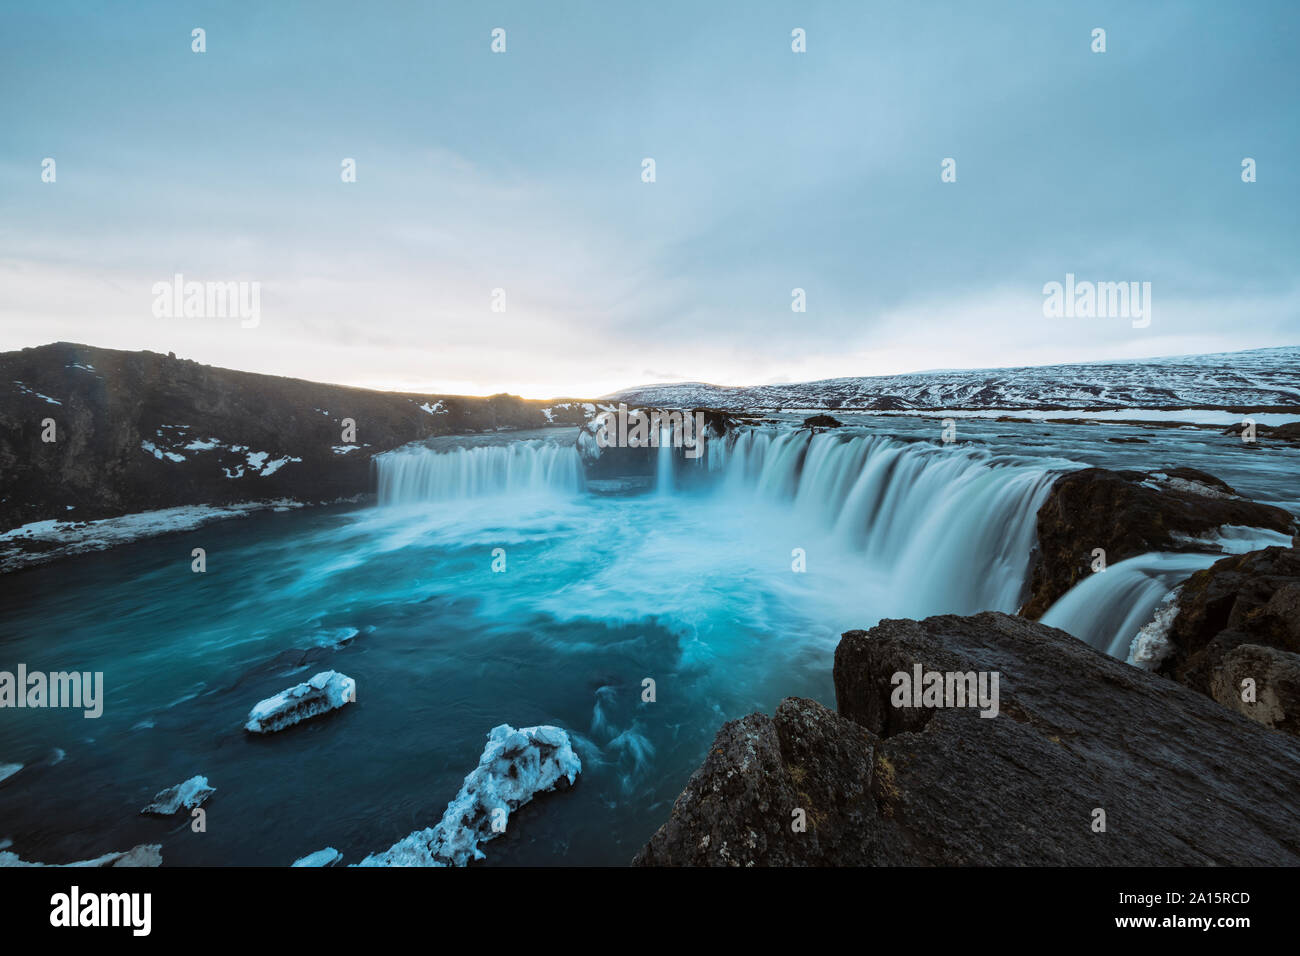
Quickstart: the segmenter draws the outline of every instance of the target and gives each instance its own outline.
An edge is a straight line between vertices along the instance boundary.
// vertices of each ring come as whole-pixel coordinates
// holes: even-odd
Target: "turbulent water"
[[[553,724],[569,729],[585,768],[573,792],[536,801],[511,817],[510,831],[487,847],[488,863],[625,863],[663,819],[721,722],[802,694],[832,705],[831,661],[840,632],[885,618],[1017,608],[1023,596],[1037,509],[1057,473],[1089,462],[1114,467],[1202,466],[1254,496],[1295,507],[1297,453],[1240,451],[1206,432],[1161,434],[1162,449],[1107,445],[1087,428],[985,422],[964,425],[961,445],[938,445],[933,422],[876,422],[817,435],[776,426],[748,431],[695,461],[661,450],[652,466],[653,492],[611,497],[587,492],[571,432],[433,442],[376,458],[377,505],[254,516],[9,576],[0,595],[0,668],[103,670],[108,702],[97,721],[68,711],[8,711],[0,725],[0,761],[25,767],[0,784],[0,837],[24,858],[60,862],[161,840],[166,862],[286,864],[329,844],[352,862],[438,820],[496,724]],[[1111,567],[1098,595],[1071,594],[1051,614],[1108,651],[1148,618],[1172,581],[1158,555],[1145,565]],[[329,716],[260,740],[245,735],[241,725],[255,702],[330,667],[357,679],[357,702]],[[135,815],[158,790],[203,773],[218,790],[208,803],[208,833]],[[273,661],[287,648],[333,647],[304,668]],[[206,574],[189,570],[193,547],[208,551]],[[647,679],[654,681],[655,702],[642,700]]]

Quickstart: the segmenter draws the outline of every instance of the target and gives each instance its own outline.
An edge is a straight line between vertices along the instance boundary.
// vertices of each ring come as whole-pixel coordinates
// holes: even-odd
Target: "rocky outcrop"
[[[663,825],[634,859],[640,865],[1247,865],[1300,863],[1300,741],[1257,725],[1189,688],[1114,660],[1059,630],[989,611],[975,616],[883,621],[870,631],[846,632],[835,654],[836,714],[812,701],[790,698],[770,718],[759,713],[725,724]],[[894,674],[912,673],[918,663],[927,671],[999,674],[996,717],[971,707],[894,707]],[[807,824],[799,833],[798,810]]]
[[[1242,442],[1247,447],[1268,447],[1274,445],[1285,445],[1295,447],[1300,447],[1300,421],[1295,421],[1276,426],[1257,424],[1254,429],[1255,442]],[[1244,424],[1235,424],[1224,429],[1222,433],[1226,435],[1242,436],[1245,430]]]
[[[842,423],[832,416],[824,414],[819,414],[808,417],[804,419],[801,427],[810,429],[815,434],[820,430],[836,428],[842,427]]]
[[[217,368],[150,352],[126,352],[65,343],[0,354],[0,531],[30,522],[52,519],[80,521],[189,505],[222,505],[259,500],[329,501],[371,492],[371,456],[406,443],[444,434],[582,424],[592,406],[577,402],[528,401],[508,395],[479,398],[380,392]],[[344,418],[355,422],[355,442],[344,435]]]
[[[1300,735],[1300,654],[1257,644],[1240,644],[1226,654],[1210,678],[1210,694],[1216,701],[1261,724],[1292,734]]]
[[[1295,519],[1286,510],[1248,500],[1215,476],[1190,468],[1172,468],[1154,472],[1117,471],[1090,468],[1065,474],[1057,479],[1037,515],[1038,546],[1030,574],[1030,595],[1019,613],[1037,620],[1056,601],[1091,572],[1094,549],[1103,549],[1109,565],[1146,552],[1206,551],[1206,546],[1186,539],[1213,534],[1223,525],[1256,527],[1286,534],[1295,534]]]
[[[1273,547],[1225,558],[1191,576],[1179,591],[1177,613],[1166,636],[1169,652],[1158,671],[1263,723],[1293,732],[1300,730],[1300,572],[1300,549]],[[1242,700],[1242,680],[1253,679],[1256,702]]]

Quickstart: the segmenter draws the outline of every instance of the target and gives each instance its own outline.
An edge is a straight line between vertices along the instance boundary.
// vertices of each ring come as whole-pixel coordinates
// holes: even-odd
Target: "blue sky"
[[[1014,365],[1227,350],[1300,343],[1297,4],[1147,3],[383,3],[68,3],[4,4],[0,43],[0,349],[64,340],[173,352],[212,364],[367,386],[453,392],[592,395],[650,381],[698,380],[737,385],[937,368]],[[1091,280],[1152,282],[1153,323],[1137,330],[1125,319],[1044,318],[1042,286],[1069,273]],[[195,280],[260,282],[261,322],[153,316],[151,286],[178,273]],[[357,183],[340,182],[342,158],[357,159]],[[957,183],[939,182],[943,158],[957,160]],[[792,28],[807,31],[807,54],[790,51]],[[1258,182],[1241,182],[1241,159],[1257,160]],[[192,28],[206,29],[207,53],[191,53]],[[492,28],[506,29],[507,52],[490,52]],[[1090,51],[1092,28],[1107,30],[1107,52]],[[57,160],[57,182],[41,182],[42,158]],[[806,289],[807,313],[790,311],[794,287]],[[655,158],[657,182],[641,182],[642,158]],[[506,289],[506,313],[490,311],[492,289]]]

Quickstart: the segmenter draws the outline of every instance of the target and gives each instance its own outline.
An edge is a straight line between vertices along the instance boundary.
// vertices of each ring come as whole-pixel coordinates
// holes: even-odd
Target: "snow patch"
[[[181,462],[186,460],[185,457],[174,452],[161,449],[157,447],[154,443],[147,441],[141,441],[141,449],[152,455],[159,460],[166,458],[175,462]]]
[[[62,402],[38,392],[30,388],[19,381],[15,380],[14,384],[18,386],[19,390],[23,393],[39,398],[51,404],[58,405],[62,405]]]
[[[1229,500],[1241,500],[1239,496],[1227,493],[1221,489],[1196,481],[1179,477],[1172,477],[1162,473],[1152,473],[1148,479],[1141,482],[1142,486],[1158,490],[1171,490],[1200,495],[1205,497]]]
[[[1225,525],[1199,536],[1194,536],[1175,532],[1171,533],[1171,538],[1178,543],[1200,547],[1225,554],[1241,554],[1271,546],[1290,547],[1293,540],[1292,536],[1272,530],[1246,526]]]
[[[161,865],[161,844],[141,844],[127,851],[112,852],[93,859],[65,864],[49,864],[23,861],[15,853],[7,851],[0,852],[0,867],[34,867],[61,866],[85,868],[90,867],[157,867]]]
[[[67,555],[107,549],[116,545],[162,534],[190,530],[212,521],[232,517],[239,517],[268,508],[301,505],[288,499],[274,499],[269,501],[247,502],[224,505],[205,505],[183,506],[84,522],[74,522],[51,519],[29,523],[0,533],[0,572],[5,572]],[[35,553],[23,546],[37,543],[54,546]]]

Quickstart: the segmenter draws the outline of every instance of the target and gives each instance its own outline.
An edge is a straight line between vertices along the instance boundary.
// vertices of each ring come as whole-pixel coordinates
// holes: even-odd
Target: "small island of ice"
[[[358,866],[464,866],[472,859],[486,858],[478,844],[503,833],[510,813],[530,801],[535,794],[574,784],[582,765],[573,749],[567,732],[551,725],[518,729],[502,724],[492,729],[478,766],[467,776],[459,793],[448,805],[438,826],[412,833],[385,852],[366,857]]]
[[[333,670],[318,673],[307,681],[257,703],[250,712],[244,729],[253,733],[267,733],[278,731],[307,719],[339,708],[356,699],[356,681]]]
[[[196,775],[182,783],[158,792],[151,803],[140,811],[143,815],[171,816],[183,808],[191,810],[201,805],[216,789],[209,785],[206,776]]]

